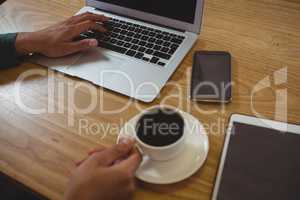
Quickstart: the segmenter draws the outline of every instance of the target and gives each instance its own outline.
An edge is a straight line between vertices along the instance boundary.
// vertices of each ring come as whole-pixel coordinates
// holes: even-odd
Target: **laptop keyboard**
[[[100,47],[104,48],[138,59],[161,66],[165,66],[172,56],[183,42],[186,37],[179,35],[140,25],[124,21],[117,19],[113,18],[104,24],[104,25],[109,31],[105,33],[102,33],[90,30],[90,31],[82,33],[78,39],[82,39],[93,38],[97,39]]]

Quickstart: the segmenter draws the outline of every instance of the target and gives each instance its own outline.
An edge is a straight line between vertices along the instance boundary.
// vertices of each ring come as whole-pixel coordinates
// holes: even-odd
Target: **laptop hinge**
[[[156,23],[151,22],[149,21],[143,20],[133,17],[124,15],[110,11],[104,10],[105,9],[93,8],[96,10],[107,12],[112,14],[128,18],[139,21],[147,23],[158,26],[169,29],[181,32],[183,33],[187,31],[180,29],[179,29],[172,27]]]

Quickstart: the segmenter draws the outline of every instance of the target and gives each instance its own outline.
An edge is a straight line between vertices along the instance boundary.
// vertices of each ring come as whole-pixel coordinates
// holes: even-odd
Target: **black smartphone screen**
[[[194,58],[194,63],[192,72],[191,89],[191,98],[194,100],[204,101],[223,102],[229,102],[231,99],[231,55],[227,52],[222,52],[200,51],[195,53]]]

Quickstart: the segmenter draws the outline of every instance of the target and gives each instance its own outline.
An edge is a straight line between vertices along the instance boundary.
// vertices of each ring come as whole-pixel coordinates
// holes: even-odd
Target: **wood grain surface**
[[[180,84],[179,88],[172,84],[167,85],[162,91],[160,97],[151,104],[140,103],[115,93],[98,87],[94,87],[97,95],[102,95],[102,99],[97,102],[97,106],[91,112],[84,114],[68,109],[68,100],[55,89],[62,86],[64,95],[71,87],[79,83],[87,83],[78,79],[49,71],[45,68],[31,63],[25,62],[19,66],[9,69],[0,71],[0,170],[53,200],[62,199],[66,187],[70,172],[74,167],[74,162],[85,157],[88,150],[101,145],[111,145],[115,143],[118,132],[111,130],[114,123],[120,126],[133,116],[139,112],[138,107],[144,108],[161,103],[177,106],[195,116],[204,124],[209,133],[210,147],[208,158],[203,168],[190,178],[180,183],[164,186],[153,185],[140,182],[134,199],[150,200],[154,199],[169,200],[206,200],[210,198],[218,165],[228,119],[232,113],[241,113],[253,115],[253,108],[263,116],[270,119],[285,120],[285,112],[290,123],[300,123],[300,2],[296,0],[206,0],[205,5],[202,31],[196,44],[193,49],[186,57],[169,82]],[[193,53],[197,50],[218,50],[229,51],[233,58],[233,102],[224,106],[214,104],[195,103],[189,101],[188,96],[190,75]],[[67,18],[77,12],[84,4],[84,0],[9,0],[0,6],[0,33],[37,30]],[[45,74],[30,77],[21,83],[20,92],[20,98],[25,105],[32,108],[48,108],[48,104],[52,105],[53,112],[48,112],[41,114],[30,114],[20,107],[16,101],[15,88],[16,81],[20,74],[31,69],[35,69]],[[76,105],[82,108],[89,104],[91,97],[85,88],[79,87],[74,98]],[[256,93],[251,104],[251,93],[253,89],[265,77],[270,77],[271,86]],[[276,86],[274,72],[282,69],[287,70],[287,82]],[[97,123],[109,126],[110,133],[105,137],[101,134],[91,134],[97,132]],[[126,109],[115,114],[107,114],[101,110],[110,110],[124,107],[129,100],[131,104]],[[287,91],[287,110],[284,109],[284,98],[276,98],[277,91]],[[81,130],[79,125],[83,120],[91,126],[89,131]],[[282,70],[280,78],[285,76],[284,70]],[[70,126],[70,118],[75,120]],[[204,114],[204,110],[212,112]],[[276,104],[280,109],[275,110]]]

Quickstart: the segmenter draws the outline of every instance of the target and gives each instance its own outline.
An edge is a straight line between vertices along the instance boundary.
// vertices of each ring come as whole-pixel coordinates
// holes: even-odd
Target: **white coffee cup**
[[[185,134],[186,123],[184,118],[178,109],[174,108],[170,106],[163,106],[159,105],[161,106],[155,106],[150,108],[146,110],[138,117],[136,123],[135,121],[135,126],[138,126],[137,125],[140,120],[145,114],[155,112],[158,110],[162,110],[166,109],[171,110],[176,113],[182,118],[184,123],[183,132],[180,138],[173,143],[165,146],[154,146],[147,144],[141,140],[137,134],[136,130],[134,136],[137,143],[137,147],[143,156],[148,156],[151,160],[160,161],[164,161],[169,160],[175,157],[181,152],[183,151],[185,144]]]

